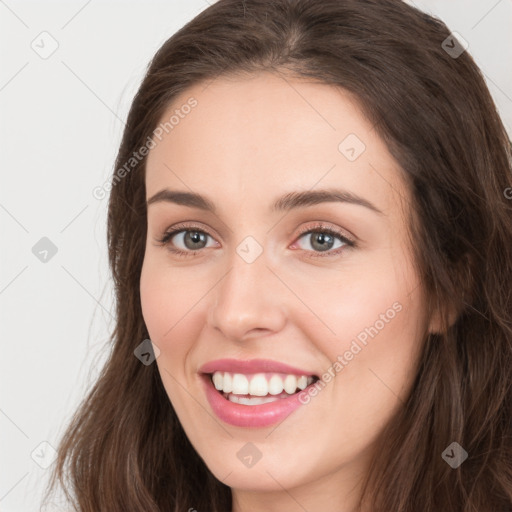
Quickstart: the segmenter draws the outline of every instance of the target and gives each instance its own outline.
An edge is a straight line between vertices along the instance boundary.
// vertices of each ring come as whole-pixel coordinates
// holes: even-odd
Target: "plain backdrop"
[[[0,359],[1,392],[0,397],[0,511],[5,512],[40,511],[40,496],[53,460],[54,450],[69,418],[99,372],[109,352],[108,338],[114,324],[112,282],[108,272],[106,246],[106,201],[93,198],[92,190],[110,178],[128,109],[149,60],[165,40],[208,5],[207,0],[129,1],[82,0],[61,2],[0,0],[0,121],[2,158],[0,196],[0,307],[2,355]],[[508,0],[417,0],[413,4],[439,17],[470,44],[468,49],[486,76],[487,83],[510,134],[512,123],[512,2]],[[45,510],[63,510],[56,505]]]

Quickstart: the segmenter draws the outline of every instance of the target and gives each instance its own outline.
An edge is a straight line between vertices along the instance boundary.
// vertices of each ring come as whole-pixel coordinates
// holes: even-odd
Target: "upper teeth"
[[[230,393],[244,395],[248,394],[256,396],[276,395],[280,394],[284,391],[289,394],[294,394],[298,388],[303,390],[314,381],[313,377],[282,374],[274,373],[270,374],[262,373],[248,375],[236,373],[222,372],[217,371],[213,373],[212,380],[216,389],[225,393]]]

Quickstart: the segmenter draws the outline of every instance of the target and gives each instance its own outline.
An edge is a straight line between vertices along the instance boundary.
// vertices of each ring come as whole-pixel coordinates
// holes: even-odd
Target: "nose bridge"
[[[209,320],[211,325],[222,332],[227,337],[240,340],[253,330],[265,330],[276,331],[282,328],[285,321],[284,306],[280,293],[276,293],[276,287],[279,286],[278,280],[268,266],[269,262],[262,246],[251,237],[247,237],[236,247],[229,264],[230,266],[226,275],[218,284],[213,291],[214,299],[209,312]]]

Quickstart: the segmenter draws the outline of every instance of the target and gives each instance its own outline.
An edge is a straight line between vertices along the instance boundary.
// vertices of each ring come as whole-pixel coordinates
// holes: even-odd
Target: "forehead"
[[[348,92],[329,85],[308,80],[277,76],[269,72],[248,77],[223,76],[191,87],[175,98],[160,120],[160,126],[168,126],[149,153],[146,168],[146,189],[148,198],[163,188],[191,189],[215,198],[227,205],[236,199],[250,202],[262,197],[270,198],[292,190],[309,190],[313,188],[340,187],[366,197],[386,212],[396,203],[394,194],[405,194],[398,167],[385,145],[361,111],[355,98]]]

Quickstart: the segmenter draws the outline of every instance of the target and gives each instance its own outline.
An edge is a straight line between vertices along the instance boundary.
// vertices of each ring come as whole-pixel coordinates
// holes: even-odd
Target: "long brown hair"
[[[511,143],[481,73],[467,50],[456,56],[450,48],[460,48],[443,22],[397,0],[219,0],[194,18],[164,43],[152,60],[131,107],[112,178],[108,215],[109,262],[115,285],[117,315],[110,356],[98,379],[74,416],[60,444],[49,490],[59,480],[76,509],[85,512],[128,510],[132,512],[185,511],[191,508],[216,512],[231,511],[231,490],[214,477],[186,437],[162,384],[156,364],[145,366],[134,355],[134,350],[148,335],[141,312],[139,282],[146,241],[145,157],[120,177],[118,172],[146,142],[175,97],[190,86],[215,79],[225,73],[287,72],[351,91],[400,166],[412,193],[409,220],[415,263],[429,299],[429,314],[439,313],[443,321],[438,333],[425,334],[423,350],[412,391],[404,406],[384,430],[364,487],[364,500],[373,512],[501,512],[512,506],[512,200]],[[459,443],[470,457],[454,470],[441,457],[453,441]]]

